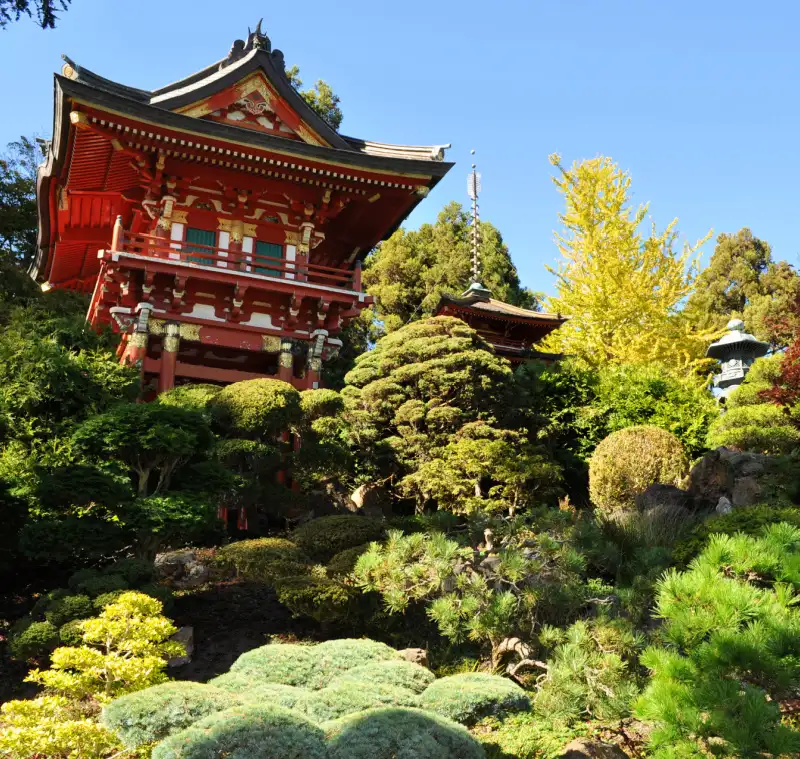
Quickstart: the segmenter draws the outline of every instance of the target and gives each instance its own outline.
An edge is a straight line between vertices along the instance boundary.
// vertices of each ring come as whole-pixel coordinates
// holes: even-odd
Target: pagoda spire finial
[[[472,275],[473,283],[478,283],[480,280],[480,271],[479,248],[480,239],[479,220],[480,222],[478,200],[481,189],[481,176],[476,170],[476,163],[472,163],[471,168],[472,170],[468,176],[468,194],[472,201]],[[474,157],[476,151],[473,149],[470,154]]]

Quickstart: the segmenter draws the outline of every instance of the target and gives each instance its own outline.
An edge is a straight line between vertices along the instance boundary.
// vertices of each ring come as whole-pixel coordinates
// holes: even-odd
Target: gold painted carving
[[[130,339],[130,346],[137,348],[146,348],[148,341],[148,332],[134,332]]]
[[[309,361],[309,367],[310,371],[319,373],[322,368],[322,362],[321,358],[317,357],[312,357]]]
[[[172,213],[172,218],[173,222],[177,223],[186,224],[188,220],[188,211],[175,209]]]
[[[77,72],[75,70],[69,63],[65,63],[62,68],[62,75],[67,78],[74,80],[78,78]]]
[[[293,356],[291,352],[281,352],[279,362],[281,367],[288,368],[293,368]]]
[[[291,244],[298,245],[300,242],[300,235],[297,231],[285,230],[285,240],[286,244]]]
[[[187,340],[200,341],[200,335],[201,325],[186,323],[182,323],[180,326],[180,337]]]
[[[243,233],[245,236],[256,237],[257,235],[257,225],[250,223],[243,223]]]
[[[378,200],[381,196],[379,192],[368,198],[368,203],[373,203]]]
[[[263,341],[263,348],[264,352],[273,353],[281,351],[281,339],[279,336],[269,335],[263,335],[262,339]]]
[[[302,138],[307,143],[318,146],[330,146],[325,142],[302,121],[295,130],[298,136]]]
[[[160,319],[150,318],[148,322],[149,330],[151,334],[158,336],[164,335],[166,330],[165,329],[165,321]]]
[[[71,111],[70,114],[70,122],[74,125],[79,128],[88,128],[88,118],[85,114],[78,111]]]
[[[179,351],[180,343],[180,336],[175,334],[168,334],[164,339],[164,351],[172,353],[176,353]]]

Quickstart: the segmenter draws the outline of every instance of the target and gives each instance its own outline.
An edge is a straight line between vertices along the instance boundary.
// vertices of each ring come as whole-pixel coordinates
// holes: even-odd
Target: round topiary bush
[[[217,422],[225,429],[245,437],[253,437],[267,440],[300,423],[302,416],[299,392],[288,383],[272,379],[255,379],[235,383],[227,386],[212,400],[211,409]]]
[[[462,726],[434,714],[416,709],[383,707],[352,714],[322,725],[328,740],[329,759],[485,759],[484,749]]]
[[[158,395],[156,401],[161,404],[201,411],[206,410],[223,388],[212,384],[198,383],[179,386]]]
[[[617,431],[605,438],[597,447],[590,460],[589,471],[591,500],[598,510],[609,513],[633,508],[635,496],[656,483],[680,486],[688,473],[689,463],[683,446],[676,436],[660,428],[648,426],[634,426]]]
[[[326,563],[342,551],[375,541],[381,540],[385,535],[385,524],[380,520],[354,515],[333,515],[313,520],[297,528],[292,534],[292,540],[316,562]]]
[[[269,644],[246,652],[239,656],[231,666],[230,673],[251,678],[256,682],[273,683],[304,687],[312,678],[316,662],[314,647],[295,644]]]
[[[134,558],[127,558],[116,562],[105,570],[105,574],[114,574],[122,576],[128,584],[130,588],[140,588],[141,586],[153,583],[156,578],[157,573],[153,562]]]
[[[232,707],[239,703],[239,699],[233,694],[208,685],[191,682],[169,682],[127,694],[114,700],[103,709],[102,722],[117,734],[127,748],[133,748],[161,740],[193,724],[206,716]]]
[[[421,693],[437,679],[433,672],[418,664],[400,659],[375,662],[356,667],[335,678],[329,687],[333,688],[344,683],[379,683],[407,689],[417,694]]]
[[[250,676],[237,672],[229,672],[212,679],[207,684],[236,695],[245,701],[261,703],[267,702],[291,709],[297,701],[306,696],[309,691],[303,688],[276,683],[262,682],[255,676]]]
[[[126,579],[120,574],[99,572],[95,570],[81,570],[70,577],[69,585],[76,593],[89,596],[93,598],[108,593],[121,590],[127,590],[130,586]]]
[[[122,594],[126,592],[125,590],[117,590],[102,594],[93,599],[93,607],[97,612],[101,612],[108,605],[115,602]]]
[[[308,574],[310,559],[291,541],[280,538],[260,538],[258,539],[238,541],[224,546],[217,551],[215,559],[224,566],[234,568],[239,576],[261,582],[272,583],[279,578]]]
[[[271,644],[243,653],[231,666],[230,673],[250,678],[256,683],[275,683],[303,687],[315,690],[325,687],[336,677],[355,667],[375,661],[382,661],[400,658],[399,653],[385,644],[365,639],[341,639],[328,641],[312,646],[293,644]]]
[[[16,659],[29,660],[40,658],[51,652],[59,644],[59,634],[58,629],[51,622],[33,622],[10,638],[9,647],[12,654]]]
[[[352,572],[359,557],[368,550],[369,544],[364,544],[355,547],[346,549],[334,555],[328,562],[326,566],[326,574],[331,578],[336,578],[348,575]]]
[[[84,619],[75,619],[59,627],[59,638],[60,642],[67,646],[77,647],[83,644],[83,625]]]
[[[320,690],[309,691],[295,702],[292,708],[318,724],[336,719],[343,716],[363,711],[378,706],[394,706],[413,707],[418,706],[418,695],[409,690],[382,683],[370,683],[358,681],[329,686]]]
[[[322,730],[301,715],[275,705],[249,705],[231,709],[208,716],[184,730],[171,736],[157,745],[152,752],[152,759],[217,759],[224,756],[233,759],[329,759]]]
[[[473,725],[484,717],[493,716],[499,717],[512,712],[531,709],[530,699],[523,689],[507,679],[483,673],[464,673],[438,679],[427,688],[420,696],[420,706],[462,724]]]
[[[301,392],[301,407],[304,419],[307,423],[326,416],[334,417],[342,413],[344,409],[344,403],[343,399],[339,393],[333,390],[327,389],[309,389]]]
[[[291,611],[294,617],[306,616],[315,620],[323,626],[340,624],[357,615],[360,605],[365,597],[361,590],[325,576],[308,575],[299,577],[287,577],[277,580],[274,585],[278,600]]]
[[[73,620],[87,618],[94,615],[94,607],[91,599],[85,595],[70,595],[53,601],[45,612],[45,619],[56,627],[60,627]]]

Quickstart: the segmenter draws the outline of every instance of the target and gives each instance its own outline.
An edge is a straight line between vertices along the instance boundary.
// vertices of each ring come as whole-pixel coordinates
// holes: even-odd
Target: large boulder
[[[655,509],[684,510],[689,511],[693,505],[693,499],[691,493],[676,486],[656,483],[647,487],[645,491],[636,495],[635,501],[638,512],[647,512]]]
[[[733,508],[753,505],[775,497],[787,496],[791,488],[791,479],[797,479],[797,473],[786,472],[786,459],[762,454],[736,451],[725,447],[720,447],[702,457],[691,470],[689,491],[697,508],[706,509],[715,509],[723,498],[730,502]]]
[[[188,550],[183,550],[156,555],[155,565],[160,580],[171,587],[178,589],[186,589],[199,587],[210,580],[210,568],[200,560],[196,552]]]
[[[593,740],[581,738],[572,741],[565,747],[560,759],[628,759],[627,755],[617,746],[603,743]]]

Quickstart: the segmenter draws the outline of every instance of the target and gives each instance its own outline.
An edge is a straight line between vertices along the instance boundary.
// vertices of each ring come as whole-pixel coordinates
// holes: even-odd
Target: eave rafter
[[[122,118],[111,118],[103,112],[73,110],[70,115],[72,123],[94,131],[135,154],[155,153],[190,163],[224,169],[231,169],[249,174],[337,191],[357,196],[372,197],[376,194],[408,197],[426,194],[429,177],[398,177],[326,166],[293,156],[289,157],[236,147],[226,147],[195,135],[176,133],[156,127],[150,129],[132,125]]]

